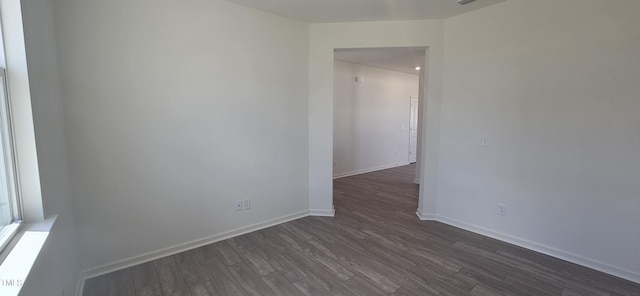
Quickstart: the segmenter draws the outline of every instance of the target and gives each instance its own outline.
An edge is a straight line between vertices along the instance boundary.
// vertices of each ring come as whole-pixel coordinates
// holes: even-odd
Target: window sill
[[[17,296],[25,282],[28,275],[35,262],[37,257],[45,243],[50,231],[54,224],[57,217],[56,215],[41,222],[33,223],[26,223],[20,230],[14,239],[15,241],[5,259],[0,264],[0,295],[7,296]]]

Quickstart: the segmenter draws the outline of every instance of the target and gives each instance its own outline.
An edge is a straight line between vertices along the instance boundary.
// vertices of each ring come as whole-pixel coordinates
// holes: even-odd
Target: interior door
[[[417,146],[418,124],[418,97],[411,97],[410,118],[410,130],[409,153],[409,162],[412,163],[416,162],[417,156]]]

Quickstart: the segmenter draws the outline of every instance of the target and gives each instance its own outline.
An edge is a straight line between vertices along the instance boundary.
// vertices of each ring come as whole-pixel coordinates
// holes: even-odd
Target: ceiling
[[[406,20],[431,19],[443,19],[488,6],[506,0],[478,0],[465,5],[456,4],[456,0],[226,0],[242,5],[311,23],[371,21]]]
[[[416,66],[423,66],[425,57],[425,47],[410,48],[377,48],[355,49],[337,49],[334,56],[336,60],[394,71],[406,73],[414,75],[418,75],[418,71],[414,70]]]

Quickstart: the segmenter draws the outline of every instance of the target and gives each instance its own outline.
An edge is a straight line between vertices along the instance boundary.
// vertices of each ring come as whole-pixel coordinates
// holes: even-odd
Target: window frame
[[[10,215],[13,220],[8,224],[4,225],[0,225],[0,254],[4,253],[7,247],[18,232],[19,229],[22,224],[22,206],[19,182],[19,176],[17,162],[17,155],[14,134],[11,103],[8,86],[6,69],[0,66],[0,145],[2,145],[1,153],[0,157],[4,158],[5,167],[0,169],[5,169],[7,180],[7,188],[9,196]]]

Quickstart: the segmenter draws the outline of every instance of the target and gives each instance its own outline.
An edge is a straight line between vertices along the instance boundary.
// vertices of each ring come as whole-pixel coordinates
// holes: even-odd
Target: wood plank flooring
[[[182,295],[196,296],[219,295],[395,295],[559,295],[563,296],[592,295],[628,296],[640,294],[640,285],[544,255],[440,223],[419,221],[414,213],[417,207],[418,186],[412,183],[414,166],[411,165],[334,180],[334,201],[337,212],[335,218],[307,217],[87,280],[85,284],[84,296],[119,295],[157,296]]]

